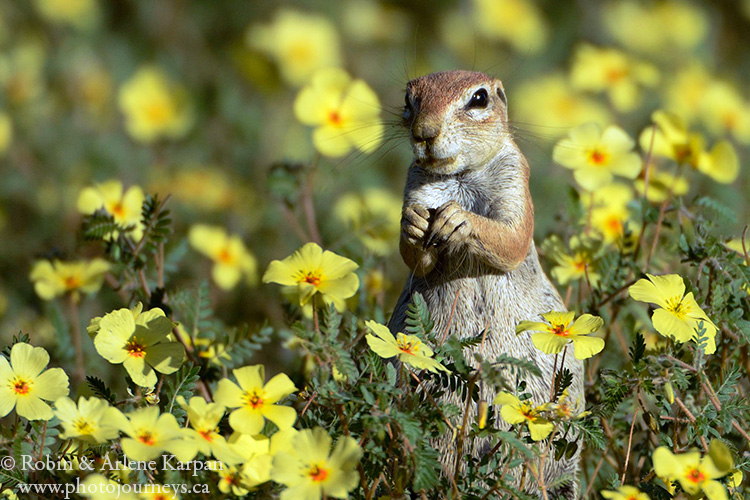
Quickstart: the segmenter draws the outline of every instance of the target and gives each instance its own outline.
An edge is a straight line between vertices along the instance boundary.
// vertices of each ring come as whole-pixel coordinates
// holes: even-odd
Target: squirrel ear
[[[507,106],[507,101],[506,96],[502,87],[498,87],[497,89],[497,93],[498,97],[502,100],[505,105]]]

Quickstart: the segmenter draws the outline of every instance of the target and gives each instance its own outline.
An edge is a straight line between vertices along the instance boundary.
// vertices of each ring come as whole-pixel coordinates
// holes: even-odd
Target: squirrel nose
[[[416,121],[412,127],[412,137],[415,142],[424,143],[431,143],[439,134],[439,127],[433,124]]]

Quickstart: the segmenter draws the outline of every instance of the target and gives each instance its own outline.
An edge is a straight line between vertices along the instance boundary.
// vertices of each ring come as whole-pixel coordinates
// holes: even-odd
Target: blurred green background
[[[213,224],[240,236],[257,261],[259,276],[271,260],[284,258],[306,241],[307,228],[300,194],[311,181],[323,246],[360,262],[365,296],[379,303],[386,315],[394,303],[407,271],[397,252],[399,202],[411,155],[407,132],[399,125],[405,82],[417,76],[438,70],[473,69],[503,78],[517,141],[531,162],[537,240],[552,232],[566,233],[560,222],[572,181],[571,172],[551,162],[551,147],[573,126],[590,120],[621,125],[636,141],[655,109],[667,108],[677,113],[710,144],[728,138],[739,152],[740,177],[729,186],[692,174],[688,196],[712,194],[738,210],[737,225],[725,229],[738,235],[748,217],[746,165],[750,140],[750,1],[557,1],[551,0],[381,1],[370,0],[285,2],[237,0],[208,1],[168,0],[7,0],[0,3],[0,161],[0,337],[6,342],[19,331],[28,332],[35,345],[54,345],[60,307],[37,298],[28,276],[34,259],[95,257],[102,249],[81,239],[77,197],[83,188],[112,178],[170,198],[175,234],[166,249],[179,265],[166,277],[169,290],[207,279],[213,263],[186,243],[188,230],[194,224]],[[294,100],[318,69],[336,65],[367,84],[379,96],[384,132],[366,147],[333,158],[315,152],[311,128],[295,119]],[[277,287],[259,284],[257,276],[227,290],[211,285],[219,316],[229,324],[281,323],[286,312]],[[374,187],[385,189],[377,203],[393,206],[391,210],[368,209],[369,221],[347,220],[348,208],[336,210],[336,202]],[[81,322],[123,305],[114,291],[81,301]],[[139,100],[162,99],[161,107],[140,117],[153,125],[135,124]],[[132,83],[145,67],[157,75],[150,90]],[[611,50],[586,58],[585,46]],[[388,242],[377,249],[367,243],[367,236]]]

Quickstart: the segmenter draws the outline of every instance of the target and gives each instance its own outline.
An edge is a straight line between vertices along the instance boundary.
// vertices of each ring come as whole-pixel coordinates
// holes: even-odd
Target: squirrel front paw
[[[401,252],[407,265],[411,268],[416,275],[423,276],[429,273],[435,266],[437,258],[437,252],[436,248],[426,244],[426,237],[430,222],[430,214],[427,208],[421,205],[411,205],[404,208],[401,221]]]
[[[430,233],[427,242],[430,247],[436,246],[445,248],[451,252],[463,249],[470,240],[472,229],[472,225],[465,210],[455,201],[449,201],[441,206],[436,210],[431,222],[430,229]]]

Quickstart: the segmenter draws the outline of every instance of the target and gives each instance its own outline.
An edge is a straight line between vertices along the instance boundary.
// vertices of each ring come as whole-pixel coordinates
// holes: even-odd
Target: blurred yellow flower
[[[212,271],[212,277],[218,286],[225,290],[232,289],[244,277],[248,283],[254,283],[257,279],[257,262],[255,258],[247,249],[238,235],[229,235],[222,227],[198,224],[191,227],[188,237],[191,245],[197,250],[207,256],[215,262]]]
[[[548,26],[533,2],[526,0],[472,0],[472,14],[478,33],[484,37],[509,43],[516,50],[523,53],[536,53],[541,51],[546,45],[548,37]]]
[[[670,198],[680,196],[688,192],[689,185],[686,179],[680,175],[676,176],[665,171],[656,169],[652,166],[649,170],[648,187],[646,191],[646,198],[653,203],[660,203]],[[634,183],[636,190],[639,194],[643,194],[645,187],[645,178],[639,178]]]
[[[745,144],[750,144],[750,102],[742,96],[736,86],[727,82],[715,81],[709,87],[703,97],[701,109],[701,116],[709,131],[717,135],[731,134],[736,140]]]
[[[707,91],[713,80],[701,62],[694,61],[679,70],[673,77],[666,79],[664,89],[665,108],[690,122],[694,121],[699,115]]]
[[[600,493],[603,498],[610,500],[650,500],[650,497],[645,493],[641,492],[638,488],[627,485],[623,485],[618,488],[617,491],[605,490],[601,491]]]
[[[218,211],[228,209],[236,205],[249,206],[253,205],[253,193],[242,184],[240,180],[228,175],[221,167],[213,165],[193,165],[174,171],[168,171],[162,168],[153,169],[154,176],[149,185],[149,192],[170,192],[173,199],[180,201],[185,208],[201,211]]]
[[[125,117],[125,126],[127,131],[136,141],[149,142],[162,138],[179,138],[185,135],[192,124],[192,115],[186,90],[170,81],[160,68],[151,66],[142,67],[127,81],[121,87],[118,96],[118,104]]]
[[[508,423],[512,425],[524,423],[527,425],[532,441],[537,441],[547,438],[554,428],[554,424],[540,416],[546,409],[548,405],[536,406],[529,400],[522,401],[517,397],[506,392],[499,392],[492,402],[496,405],[501,405],[501,418]]]
[[[637,222],[630,220],[631,213],[627,205],[633,198],[633,189],[625,184],[613,183],[593,191],[581,193],[581,203],[588,211],[588,219],[591,229],[602,236],[603,240],[608,244],[628,245],[631,241],[624,241],[626,224],[631,236],[637,235],[640,230],[640,226]]]
[[[622,176],[631,179],[635,179],[641,170],[641,159],[639,155],[632,151],[635,144],[625,131],[612,124],[602,131],[598,124],[588,123],[571,130],[568,137],[558,141],[553,150],[553,158],[557,163],[574,170],[574,178],[583,189],[591,191],[611,183],[614,175]]]
[[[294,103],[295,116],[303,124],[316,127],[313,133],[313,143],[318,151],[326,156],[339,157],[355,148],[367,153],[377,148],[381,141],[384,128],[379,118],[380,106],[379,99],[372,89],[362,80],[353,80],[343,69],[328,68],[317,72],[313,77],[311,83],[300,91]]]
[[[141,220],[142,207],[145,197],[142,189],[138,186],[132,186],[123,195],[123,184],[118,180],[110,180],[83,189],[80,193],[77,202],[77,209],[84,214],[90,214],[102,209],[112,216],[115,222],[122,227],[132,227],[126,234],[136,242],[140,240],[143,235],[144,227]],[[120,232],[114,231],[104,236],[105,240],[117,239]]]
[[[696,48],[705,40],[709,26],[707,13],[690,2],[679,0],[666,0],[645,3],[631,0],[607,2],[604,7],[603,18],[606,28],[619,43],[629,49],[661,57],[674,57],[675,51],[689,52]]]
[[[571,82],[574,88],[597,92],[607,92],[610,100],[616,109],[623,112],[632,111],[641,101],[641,87],[653,87],[658,83],[659,75],[657,70],[653,65],[639,61],[616,49],[608,48],[600,48],[585,44],[578,47],[575,53],[571,73]]]
[[[119,492],[117,500],[139,500],[139,497],[131,490],[123,489],[123,484],[116,481],[99,473],[87,474],[83,481],[81,481],[80,486],[82,496],[90,500],[111,500],[112,496],[112,492]]]
[[[37,295],[44,300],[50,300],[66,293],[71,293],[77,301],[80,293],[90,294],[99,290],[104,280],[104,276],[110,270],[110,264],[104,259],[96,258],[92,260],[82,260],[69,262],[42,260],[36,261],[32,267],[30,278],[34,285]]]
[[[359,287],[359,277],[353,272],[359,267],[356,263],[346,258],[329,251],[323,251],[321,247],[315,243],[307,243],[292,255],[281,261],[275,260],[271,262],[262,279],[263,283],[277,283],[286,286],[285,292],[298,298],[300,306],[307,306],[311,304],[315,296],[319,294],[324,304],[329,305],[333,304],[338,311],[344,311],[346,307],[345,300],[353,296]]]
[[[0,54],[0,88],[4,93],[7,100],[13,105],[22,106],[39,99],[45,92],[44,73],[44,68],[46,61],[46,51],[42,43],[37,41],[25,41],[15,46],[6,54]]]
[[[377,255],[383,256],[389,254],[398,248],[399,230],[399,223],[401,215],[401,199],[386,189],[371,188],[359,194],[349,193],[342,196],[336,203],[333,210],[337,218],[346,224],[361,241],[368,250]]]
[[[440,371],[450,371],[438,361],[432,358],[434,351],[416,335],[409,335],[399,332],[395,338],[387,326],[368,319],[365,323],[367,327],[373,334],[366,334],[366,341],[373,352],[386,359],[397,356],[399,361],[418,369],[424,369],[436,373]]]
[[[288,487],[280,494],[280,500],[319,500],[323,498],[348,498],[348,493],[356,487],[359,481],[357,466],[364,452],[352,436],[341,436],[332,451],[332,438],[321,426],[313,429],[303,429],[294,436],[291,448],[287,451],[280,451],[274,456],[271,477],[274,481]]]
[[[387,4],[371,0],[351,0],[345,3],[343,11],[343,25],[348,37],[361,43],[391,42],[396,43],[403,42],[410,33],[410,25],[408,16],[395,4]]]
[[[17,343],[12,346],[10,353],[10,364],[4,355],[0,355],[0,418],[6,416],[15,408],[17,415],[30,420],[49,420],[54,416],[52,408],[42,400],[53,402],[69,394],[69,378],[61,368],[45,369],[49,361],[49,355],[46,350],[40,347],[34,347],[26,343]]]
[[[660,275],[647,274],[648,279],[641,279],[629,288],[629,294],[635,300],[654,304],[660,306],[652,313],[652,322],[654,327],[661,335],[674,338],[677,342],[684,343],[695,338],[698,324],[702,322],[707,339],[705,349],[706,354],[713,354],[716,350],[715,339],[717,328],[694,299],[692,292],[685,294],[685,286],[683,278],[676,274]]]
[[[546,354],[557,354],[572,342],[575,358],[581,360],[589,358],[597,354],[605,347],[604,339],[588,335],[600,329],[604,323],[602,318],[585,313],[574,321],[575,312],[558,312],[552,311],[541,315],[545,322],[521,321],[516,328],[516,335],[529,331],[533,332],[531,339],[535,347]]]
[[[652,155],[673,159],[679,164],[689,165],[721,183],[730,183],[735,180],[739,172],[739,161],[733,146],[727,141],[718,141],[709,153],[705,148],[705,142],[703,137],[700,133],[688,131],[685,123],[675,114],[660,110],[653,113],[652,119],[656,125],[645,128],[640,137],[641,148],[645,151],[651,150]]]
[[[36,9],[46,18],[51,21],[64,23],[79,28],[90,28],[95,25],[99,17],[99,10],[96,0],[35,0]]]
[[[533,79],[522,84],[514,94],[516,96],[511,103],[510,110],[511,114],[516,113],[512,123],[519,129],[522,135],[524,129],[533,127],[538,128],[545,134],[556,136],[564,135],[569,129],[590,122],[597,123],[602,127],[611,121],[610,113],[604,105],[572,89],[566,77],[560,74],[552,74]]]
[[[596,287],[599,281],[598,262],[594,240],[573,236],[570,240],[570,252],[565,251],[562,247],[562,243],[557,238],[549,238],[544,247],[549,249],[550,257],[554,260],[556,265],[550,271],[552,276],[559,284],[564,285],[575,280],[588,280],[592,287]]]
[[[719,470],[709,455],[702,457],[697,450],[675,455],[667,447],[661,446],[654,451],[653,458],[654,471],[657,476],[669,482],[678,481],[685,492],[690,495],[696,495],[701,492],[710,500],[727,500],[728,496],[725,488],[717,479],[725,476],[726,472]]]
[[[229,438],[228,443],[241,457],[240,461],[227,467],[220,471],[221,480],[218,488],[225,493],[231,492],[237,496],[243,495],[257,486],[270,480],[270,474],[272,463],[271,440],[263,435],[252,436],[247,434],[235,433]],[[287,431],[295,431],[291,428],[284,431],[278,431],[274,433],[274,437]]]
[[[13,135],[13,130],[12,123],[10,117],[7,113],[0,112],[0,157],[9,149],[12,139]]]
[[[306,84],[315,72],[323,68],[336,67],[341,64],[341,58],[338,34],[333,24],[325,17],[284,8],[276,11],[274,20],[268,24],[251,26],[247,32],[246,41],[253,48],[263,52],[274,60],[282,77],[289,83],[295,86]]]

